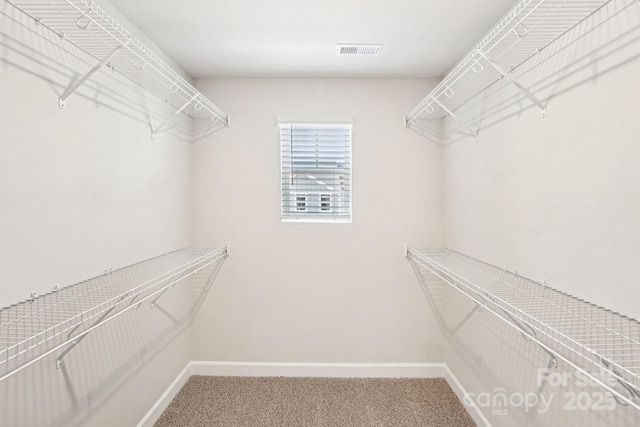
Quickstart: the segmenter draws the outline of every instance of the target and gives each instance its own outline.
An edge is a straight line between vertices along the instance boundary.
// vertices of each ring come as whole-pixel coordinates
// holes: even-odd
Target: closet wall
[[[638,278],[635,269],[640,252],[640,137],[637,131],[640,65],[640,7],[633,5],[629,12],[599,26],[584,38],[577,39],[552,62],[559,72],[538,89],[548,106],[548,116],[543,119],[536,108],[523,109],[524,101],[511,106],[501,120],[487,117],[485,123],[495,123],[481,129],[479,143],[463,138],[444,149],[445,241],[447,246],[496,265],[503,266],[565,291],[640,319]],[[445,361],[469,392],[500,394],[536,393],[538,369],[547,366],[548,356],[513,330],[502,325],[487,312],[476,313],[456,331],[449,331]],[[494,427],[520,425],[553,426],[561,425],[608,426],[639,425],[638,411],[619,407],[614,411],[564,409],[570,398],[565,393],[588,393],[593,402],[602,388],[577,385],[574,370],[562,364],[552,372],[568,372],[567,387],[544,386],[544,394],[553,401],[547,410],[542,406],[526,411],[508,404],[506,414],[489,405],[482,408]],[[456,325],[473,309],[473,305],[454,293],[449,293],[450,305],[440,313],[450,325]],[[493,100],[487,99],[483,107],[488,110]],[[566,75],[567,66],[578,72]]]
[[[442,357],[441,336],[402,251],[407,238],[425,245],[442,244],[441,148],[404,129],[401,116],[437,82],[422,80],[264,79],[196,80],[197,88],[223,106],[232,118],[232,127],[213,136],[211,143],[196,144],[193,151],[194,227],[195,243],[227,239],[232,242],[232,256],[227,260],[194,325],[192,342],[194,360],[277,362],[439,362]],[[353,224],[282,223],[280,217],[280,153],[278,116],[353,116]]]
[[[136,424],[189,360],[285,362],[446,362],[468,391],[536,392],[538,369],[547,365],[547,355],[481,311],[461,323],[474,307],[451,292],[445,309],[431,311],[402,252],[405,241],[417,247],[451,247],[498,265],[506,265],[553,286],[639,318],[639,293],[632,267],[640,255],[640,143],[636,128],[640,70],[637,11],[601,28],[563,54],[554,67],[581,61],[576,74],[559,76],[541,90],[550,114],[544,119],[524,102],[513,103],[498,121],[491,117],[481,128],[479,144],[458,136],[444,149],[402,127],[402,116],[436,85],[437,80],[213,79],[196,81],[198,87],[231,115],[233,126],[192,147],[171,131],[151,141],[149,123],[168,112],[140,91],[116,84],[106,91],[91,83],[69,99],[66,111],[57,108],[57,97],[78,74],[68,64],[78,64],[48,41],[15,23],[14,11],[4,3],[0,23],[0,115],[2,135],[0,142],[0,306],[67,284],[188,244],[232,242],[232,251],[192,327],[185,321],[190,302],[186,288],[175,287],[165,301],[169,316],[144,306],[93,333],[67,357],[65,368],[57,371],[52,357],[0,384],[0,425],[107,426]],[[353,116],[353,224],[281,223],[280,216],[280,170],[278,116]],[[510,408],[504,413],[482,408],[493,425],[638,425],[638,415],[632,411],[564,411],[565,391],[597,392],[570,384],[568,388],[545,388],[553,404],[545,411]],[[608,49],[584,56],[580,50],[607,36],[615,41]],[[134,105],[122,100],[133,93],[138,102]],[[440,329],[442,325],[460,325],[454,330]]]
[[[69,98],[65,110],[58,109],[58,96],[78,74],[78,59],[55,48],[59,40],[46,38],[16,23],[23,17],[4,2],[0,19],[0,214],[0,306],[28,298],[33,290],[41,294],[52,290],[54,284],[66,285],[101,274],[105,268],[118,268],[191,243],[191,145],[169,134],[161,135],[151,141],[148,116],[169,115],[142,92],[113,82],[107,88],[91,83]],[[147,303],[90,334],[66,357],[64,369],[55,369],[55,357],[49,357],[0,384],[0,426],[135,426],[189,360],[188,330],[158,310],[150,310]],[[179,320],[186,311],[189,298],[177,287],[161,301],[162,308]],[[127,99],[137,100],[134,107]]]

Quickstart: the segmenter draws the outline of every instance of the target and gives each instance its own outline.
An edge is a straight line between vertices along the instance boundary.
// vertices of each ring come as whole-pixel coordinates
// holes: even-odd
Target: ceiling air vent
[[[382,46],[381,44],[336,44],[336,54],[342,56],[378,56],[381,50]]]

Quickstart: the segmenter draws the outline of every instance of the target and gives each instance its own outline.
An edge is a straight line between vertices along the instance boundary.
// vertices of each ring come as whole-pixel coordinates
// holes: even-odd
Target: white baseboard
[[[490,423],[478,407],[472,401],[470,406],[467,398],[465,399],[467,392],[457,378],[448,367],[445,363],[444,368],[444,377],[447,382],[458,398],[463,404],[469,414],[477,425],[479,427],[491,427]]]
[[[254,362],[225,362],[191,361],[192,375],[219,376],[264,376],[275,377],[279,376],[294,377],[330,377],[365,378],[443,378],[445,364],[439,363],[288,363],[266,362],[262,363]]]
[[[136,427],[152,427],[191,375],[216,376],[231,376],[276,377],[280,376],[293,377],[373,378],[445,378],[448,383],[462,403],[466,392],[458,380],[444,363],[289,363],[267,362],[191,361],[187,365]],[[478,426],[483,427],[491,427],[488,421],[476,406],[465,406]]]
[[[152,427],[154,423],[158,420],[164,411],[175,397],[190,377],[192,375],[191,370],[191,362],[189,362],[158,400],[138,424],[137,427]]]

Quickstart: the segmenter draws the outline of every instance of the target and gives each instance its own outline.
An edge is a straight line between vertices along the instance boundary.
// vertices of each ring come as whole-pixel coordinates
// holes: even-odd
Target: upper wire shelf
[[[405,126],[418,126],[421,118],[442,119],[448,116],[470,128],[456,113],[457,109],[479,95],[502,79],[506,79],[540,108],[542,116],[546,116],[546,107],[535,95],[517,81],[513,73],[525,63],[537,55],[559,38],[612,0],[520,0],[450,71],[432,91],[405,117]],[[470,130],[470,134],[477,138],[477,131]]]
[[[59,99],[60,108],[64,108],[66,99],[95,72],[104,67],[116,71],[150,92],[174,108],[176,112],[164,122],[151,131],[153,137],[166,127],[168,123],[181,113],[195,119],[210,118],[212,129],[229,125],[229,117],[173,69],[95,3],[87,0],[7,0],[7,2],[28,15],[39,24],[46,27],[96,59],[95,67],[68,88]]]
[[[609,391],[618,403],[640,409],[640,321],[524,277],[506,269],[496,267],[448,249],[415,249],[407,247],[407,256],[409,260],[429,271],[518,331],[527,339],[538,344],[549,354],[553,365],[557,356]]]
[[[0,382],[66,346],[57,359],[57,366],[62,367],[64,356],[90,332],[110,320],[131,309],[138,308],[142,302],[152,298],[152,305],[168,290],[182,280],[201,271],[208,272],[211,282],[215,276],[215,267],[219,268],[222,260],[229,255],[229,245],[222,247],[188,247],[116,270],[106,270],[103,275],[16,303],[0,309]],[[213,268],[211,274],[207,268]]]

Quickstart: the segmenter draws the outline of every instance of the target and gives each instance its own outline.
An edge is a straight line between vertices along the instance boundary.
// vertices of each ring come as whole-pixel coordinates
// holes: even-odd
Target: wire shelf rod
[[[66,324],[68,325],[69,323],[67,322]],[[24,345],[23,345],[23,347],[22,347],[24,349]],[[23,343],[24,344],[24,343]]]
[[[408,247],[407,255],[410,260],[446,282],[452,287],[478,303],[477,294],[486,299],[483,307],[542,347],[549,354],[560,358],[610,391],[619,402],[640,410],[640,322],[634,319],[576,297],[548,286],[450,250],[416,250]],[[627,394],[599,380],[594,372],[605,373],[615,379]],[[524,298],[534,302],[539,310],[531,309],[531,303],[524,306],[519,302]],[[533,329],[534,333],[523,330],[522,325],[514,321],[514,317]],[[547,296],[543,299],[537,296],[541,294]],[[521,298],[512,298],[517,294]]]
[[[501,320],[510,326],[517,329],[522,333],[521,329],[502,314],[505,312],[498,312],[486,305],[482,307],[495,315]],[[550,363],[551,366],[555,366],[555,356],[545,344],[531,335],[528,340],[535,342],[551,356]],[[626,405],[633,404],[633,402],[630,403],[629,399],[621,394],[614,390],[614,396],[617,400]],[[589,376],[589,372],[588,372],[568,359],[562,358],[568,363],[576,369]],[[451,285],[457,290],[478,303],[473,296],[472,296],[459,287]],[[451,280],[451,278],[443,277],[436,271],[431,271],[434,275],[446,281]],[[607,386],[597,378],[592,378],[595,382],[603,386]],[[598,367],[602,370],[602,366]],[[475,309],[471,314],[476,311]],[[640,409],[640,407],[636,408]]]
[[[13,323],[23,321],[28,318],[36,316],[46,311],[46,315],[57,314],[61,314],[66,320],[66,314],[73,305],[79,303],[76,301],[83,297],[90,298],[97,292],[108,286],[115,286],[120,282],[133,277],[136,274],[142,274],[158,267],[157,262],[162,258],[166,258],[167,263],[176,261],[176,258],[187,256],[181,250],[177,250],[162,256],[131,265],[123,272],[126,269],[117,270],[114,275],[114,272],[105,272],[102,276],[98,276],[81,283],[85,286],[78,286],[81,284],[71,285],[40,296],[55,296],[56,301],[49,305],[44,305],[38,310],[26,311],[31,305],[42,300],[30,301],[32,300],[25,300],[2,309],[14,306],[19,306],[25,309],[24,315],[16,318],[7,323],[0,323],[0,328]],[[122,275],[119,279],[113,280],[114,276]],[[62,297],[66,293],[70,293],[74,292],[67,297]],[[99,300],[104,301],[105,297],[100,297]],[[57,313],[52,311],[58,309]]]
[[[215,248],[206,247],[202,248],[187,248],[173,252],[114,271],[109,270],[106,274],[38,296],[5,307],[0,310],[0,381],[5,379],[67,345],[78,342],[88,333],[115,317],[166,291],[170,287],[227,256],[228,247]],[[60,364],[69,347],[58,360]]]
[[[476,49],[485,49],[489,52],[492,48],[490,45],[494,38],[516,19],[533,0],[520,0],[507,14],[477,45],[473,51],[465,56],[443,79],[420,104],[407,115],[410,119],[415,118],[431,106],[431,99],[438,98],[448,90],[466,71],[469,63],[471,62],[475,65],[474,57]],[[543,0],[538,0],[537,5],[539,6]]]
[[[7,14],[7,11],[2,11],[1,14],[8,19],[19,25],[23,25],[27,29],[35,35],[45,41],[47,47],[54,46],[59,49],[70,55],[75,59],[90,66],[90,62],[86,61],[85,55],[80,55],[67,47],[73,45],[65,42],[67,48],[45,36],[42,31],[36,31],[37,25],[25,25],[23,21],[17,20],[15,16]],[[113,89],[104,85],[105,82],[103,77],[108,77],[108,83],[112,84],[116,82],[115,78],[109,73],[100,73],[101,80],[103,80],[100,89],[94,87],[90,80],[86,84],[92,86],[92,90],[98,90],[101,96],[105,96],[113,100],[121,100],[120,97],[113,96],[117,93]],[[145,103],[139,107],[135,106],[137,104],[127,104],[127,107],[139,108],[143,108],[143,112],[151,118],[155,120],[156,116],[155,111],[148,111],[149,105]],[[147,100],[152,104],[166,106],[166,103],[154,96]],[[48,60],[53,61],[56,67],[64,67],[68,69],[68,66],[57,60],[49,57]],[[134,84],[138,87],[141,87],[139,83],[127,79],[126,81]],[[26,49],[33,51],[25,45],[22,45]],[[30,24],[34,22],[31,18],[28,22]],[[122,84],[124,83],[121,79],[118,83]],[[187,134],[192,133],[189,128]],[[104,92],[105,87],[109,92]],[[46,63],[37,61],[43,65]],[[131,85],[124,85],[131,88]]]
[[[171,276],[169,282],[152,293],[139,300],[139,304],[153,297],[156,297],[151,303],[155,303],[158,293],[161,296],[167,290],[183,279],[192,275],[198,272],[202,269],[219,260],[221,257],[226,256],[226,252],[215,257],[209,259],[208,258],[204,264],[198,265],[196,269],[187,273],[182,273]],[[97,320],[95,324],[90,327],[86,330],[74,337],[69,336],[67,342],[70,346],[57,358],[57,366],[58,368],[62,366],[64,356],[83,338],[91,331],[115,317],[115,315],[111,317],[107,317],[110,311],[111,311],[118,305],[113,305]],[[117,313],[119,314],[129,310],[135,306],[129,305]],[[127,297],[125,294],[119,302],[124,301]]]
[[[103,65],[128,78],[166,102],[176,108],[191,99],[190,111],[185,113],[188,117],[207,115],[214,122],[228,126],[229,118],[222,110],[205,97],[178,73],[96,4],[88,0],[4,0],[9,4],[26,14],[39,25],[47,28],[69,43],[89,54],[98,63],[117,47],[121,47],[116,55]]]
[[[494,302],[496,302],[495,298],[489,298]],[[477,290],[474,290],[474,292],[477,292]],[[452,280],[450,277],[449,280]],[[526,313],[525,314],[526,316]]]
[[[629,339],[635,344],[640,345],[640,341],[631,339],[628,337],[624,336],[618,331],[601,324],[599,324],[560,305],[547,299],[545,299],[528,291],[520,290],[519,291],[523,293],[528,297],[539,302],[545,303],[550,305],[549,309],[551,313],[557,314],[560,319],[567,320],[563,315],[567,315],[572,316],[598,327],[604,330],[608,333]],[[502,279],[498,279],[501,284],[509,287],[514,288],[516,287],[509,282]],[[526,315],[521,309],[511,306],[516,310]],[[453,258],[453,262],[462,262],[457,259]],[[489,273],[483,272],[481,273],[490,277]],[[558,330],[557,325],[554,329]]]
[[[545,50],[563,35],[576,26],[589,18],[612,0],[585,1],[575,0],[556,1],[552,0],[521,0],[476,44],[452,69],[441,81],[405,118],[408,126],[428,114],[436,114],[441,118],[448,116],[448,112],[435,103],[435,99],[447,106],[449,111],[454,111],[467,102],[482,93],[501,79],[505,73],[511,73]],[[488,55],[502,71],[497,74],[481,55]],[[524,92],[527,97],[537,99],[532,93],[526,93],[530,89],[523,85]],[[438,114],[437,109],[443,113]]]
[[[626,14],[636,13],[631,8],[637,8],[640,4],[639,0],[616,0],[606,2],[586,19],[577,24],[570,34],[562,34],[563,40],[554,41],[558,46],[550,46],[536,54],[516,68],[518,72],[518,79],[527,79],[527,86],[535,92],[555,85],[550,80],[561,71],[548,71],[544,66],[549,66],[552,60],[558,60],[561,53],[568,52],[570,47],[585,50],[577,45],[581,41],[614,19],[619,19]],[[476,111],[470,116],[466,114],[481,105],[484,99],[496,96],[505,86],[492,84],[486,88],[485,92],[479,93],[466,99],[457,111],[466,116],[471,123],[496,113],[500,108],[504,108],[505,100],[487,110],[483,108],[480,117]],[[601,54],[608,46],[617,43],[613,41],[600,40],[590,55]],[[576,60],[561,69],[565,73],[568,68],[575,71]],[[452,135],[452,131],[448,130],[442,137],[449,139]],[[631,35],[631,30],[625,30],[619,37]],[[539,61],[536,57],[543,58]],[[492,90],[488,90],[491,86]]]

